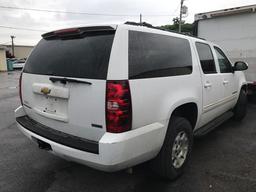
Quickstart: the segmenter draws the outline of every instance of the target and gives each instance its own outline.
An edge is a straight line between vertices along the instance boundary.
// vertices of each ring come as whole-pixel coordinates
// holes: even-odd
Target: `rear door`
[[[91,140],[98,141],[105,132],[105,97],[106,81],[110,56],[115,32],[113,29],[83,29],[76,30],[69,30],[49,33],[43,36],[44,37],[35,48],[28,59],[24,68],[22,80],[22,94],[25,111],[31,118],[40,123],[54,129],[73,135]]]

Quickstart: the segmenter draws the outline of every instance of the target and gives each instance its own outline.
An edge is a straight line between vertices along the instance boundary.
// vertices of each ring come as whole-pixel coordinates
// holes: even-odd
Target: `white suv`
[[[61,157],[75,161],[103,171],[115,171],[127,168],[152,159],[152,166],[161,176],[172,179],[180,175],[186,165],[191,152],[194,135],[203,135],[232,116],[240,121],[246,114],[246,81],[242,70],[248,69],[244,62],[238,62],[233,66],[218,46],[201,39],[148,27],[124,24],[122,25],[96,26],[67,29],[46,33],[30,55],[26,63],[20,78],[20,97],[22,105],[15,111],[18,127],[23,133],[38,144],[40,148],[45,149]]]

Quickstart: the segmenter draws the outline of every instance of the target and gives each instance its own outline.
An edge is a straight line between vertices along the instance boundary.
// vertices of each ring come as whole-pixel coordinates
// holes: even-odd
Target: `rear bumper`
[[[53,141],[57,143],[65,145],[69,147],[77,149],[88,152],[97,154],[99,153],[98,146],[98,142],[88,140],[75,136],[58,131],[45,126],[37,122],[25,115],[25,116],[18,117],[16,118],[16,122],[24,128],[31,132],[35,133],[36,135],[40,135],[40,136]]]
[[[51,145],[52,150],[51,152],[63,158],[81,163],[91,167],[97,169],[105,171],[115,171],[127,168],[146,161],[155,157],[160,150],[163,143],[165,133],[165,129],[162,123],[154,123],[131,131],[123,133],[117,134],[109,133],[105,133],[99,141],[100,142],[95,142],[98,148],[98,153],[90,152],[81,149],[77,149],[77,147],[71,147],[72,145],[67,146],[58,140],[55,140],[54,137],[50,137],[43,134],[33,132],[24,126],[26,125],[17,121],[18,128],[30,139],[35,138],[45,142]],[[15,110],[16,119],[17,119],[26,115],[24,111],[22,106]],[[86,140],[82,144],[86,145]]]

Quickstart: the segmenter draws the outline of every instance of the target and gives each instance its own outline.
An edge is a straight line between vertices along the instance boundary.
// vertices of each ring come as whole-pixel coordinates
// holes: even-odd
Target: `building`
[[[7,68],[6,55],[8,55],[8,53],[12,55],[12,47],[11,45],[7,45],[5,46],[0,46],[0,71],[7,71]],[[27,58],[34,47],[33,46],[19,45],[15,45],[14,48],[14,54],[15,58],[21,59],[22,58]]]
[[[21,59],[22,58],[27,58],[31,51],[33,50],[34,46],[19,45],[15,45],[14,48],[14,54],[15,58]],[[6,47],[8,51],[12,53],[12,47],[11,45],[7,45]]]
[[[3,71],[7,71],[6,56],[6,48],[5,47],[1,47],[0,45],[0,72]]]
[[[195,35],[202,38],[206,39],[215,43],[222,47],[226,52],[232,62],[239,61],[246,61],[249,65],[249,69],[245,72],[246,76],[248,82],[256,82],[256,5],[252,5],[246,6],[232,8],[209,12],[201,13],[195,15]]]

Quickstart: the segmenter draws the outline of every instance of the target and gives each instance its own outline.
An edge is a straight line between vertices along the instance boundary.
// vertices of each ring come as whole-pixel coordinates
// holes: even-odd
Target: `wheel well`
[[[241,88],[242,91],[243,89],[246,93],[248,89],[248,86],[247,85],[243,85]]]
[[[172,116],[177,116],[186,118],[191,124],[192,128],[194,129],[194,128],[196,124],[198,115],[198,111],[197,104],[193,103],[186,103],[188,104],[184,104],[178,107],[173,111]]]

